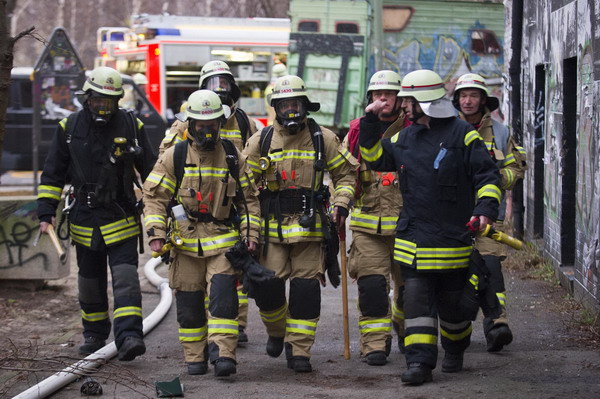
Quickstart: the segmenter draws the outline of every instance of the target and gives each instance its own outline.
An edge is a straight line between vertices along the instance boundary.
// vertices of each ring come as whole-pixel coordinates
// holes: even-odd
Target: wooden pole
[[[340,241],[341,269],[342,300],[343,308],[343,319],[344,341],[344,357],[346,360],[350,359],[350,350],[349,327],[348,298],[347,260],[346,247],[346,238],[345,229],[340,229],[339,235]]]
[[[58,238],[54,229],[53,225],[49,224],[48,227],[47,232],[58,254],[59,258],[59,260],[63,263],[65,262],[66,258],[66,254]]]

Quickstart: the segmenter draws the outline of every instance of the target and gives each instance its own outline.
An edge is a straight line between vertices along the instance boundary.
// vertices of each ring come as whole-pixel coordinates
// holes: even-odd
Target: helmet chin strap
[[[411,104],[412,108],[411,112],[412,116],[409,119],[410,121],[414,123],[424,116],[426,116],[427,115],[423,112],[417,112],[416,109],[416,102],[415,102]]]

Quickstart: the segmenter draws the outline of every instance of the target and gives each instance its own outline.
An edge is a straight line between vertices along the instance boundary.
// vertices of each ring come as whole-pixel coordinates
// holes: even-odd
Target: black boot
[[[200,362],[188,362],[187,364],[188,374],[191,375],[203,375],[207,373],[208,366],[207,365],[207,361],[204,361]]]
[[[123,361],[130,361],[141,355],[145,353],[146,349],[144,342],[141,338],[132,336],[126,337],[118,350],[118,360]]]
[[[385,352],[383,351],[373,351],[366,355],[366,361],[368,365],[377,366],[381,366],[386,364],[387,362],[387,357]]]
[[[287,367],[297,372],[312,372],[312,367],[310,363],[310,359],[308,357],[300,356],[294,356],[287,360]]]
[[[402,382],[415,385],[420,385],[426,382],[432,382],[432,369],[428,366],[424,364],[420,363],[410,363],[407,370],[401,375]]]
[[[463,353],[455,354],[450,353],[446,352],[442,362],[442,372],[453,373],[461,371],[463,367]]]
[[[91,354],[97,351],[106,345],[106,341],[94,336],[89,336],[85,338],[84,344],[79,347],[79,352],[82,354]]]
[[[229,376],[236,373],[236,363],[233,359],[225,357],[218,357],[214,362],[214,372],[216,377],[224,377]]]
[[[283,350],[284,346],[284,337],[275,337],[269,336],[268,339],[266,347],[267,354],[271,357],[272,357],[276,358],[280,356]]]
[[[248,337],[246,333],[245,332],[245,327],[240,325],[239,328],[238,340],[238,344],[241,343],[247,343],[248,341]]]
[[[498,324],[492,328],[486,335],[487,347],[487,352],[497,352],[503,349],[504,346],[509,344],[513,341],[513,336],[511,331],[507,324]]]

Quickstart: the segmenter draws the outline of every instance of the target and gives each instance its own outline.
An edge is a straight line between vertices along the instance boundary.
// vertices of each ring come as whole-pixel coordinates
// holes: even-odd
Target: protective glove
[[[275,273],[263,266],[254,259],[243,242],[239,241],[225,253],[226,258],[228,259],[234,269],[238,270],[243,272],[243,291],[247,293],[249,297],[253,298],[257,288],[257,285],[274,277]]]
[[[336,289],[340,284],[340,274],[341,276],[339,261],[338,263],[339,243],[339,238],[337,230],[336,225],[330,221],[329,224],[329,230],[330,238],[326,242],[325,267],[326,273],[327,271],[327,276],[332,286]]]

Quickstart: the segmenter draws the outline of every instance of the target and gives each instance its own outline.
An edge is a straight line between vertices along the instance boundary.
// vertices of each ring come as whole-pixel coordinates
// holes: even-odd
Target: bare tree
[[[5,133],[6,111],[8,103],[10,81],[11,71],[13,67],[13,51],[15,43],[24,36],[31,35],[35,29],[33,26],[13,36],[9,33],[9,25],[10,27],[9,17],[12,13],[15,7],[16,1],[0,0],[0,162],[1,160]]]

